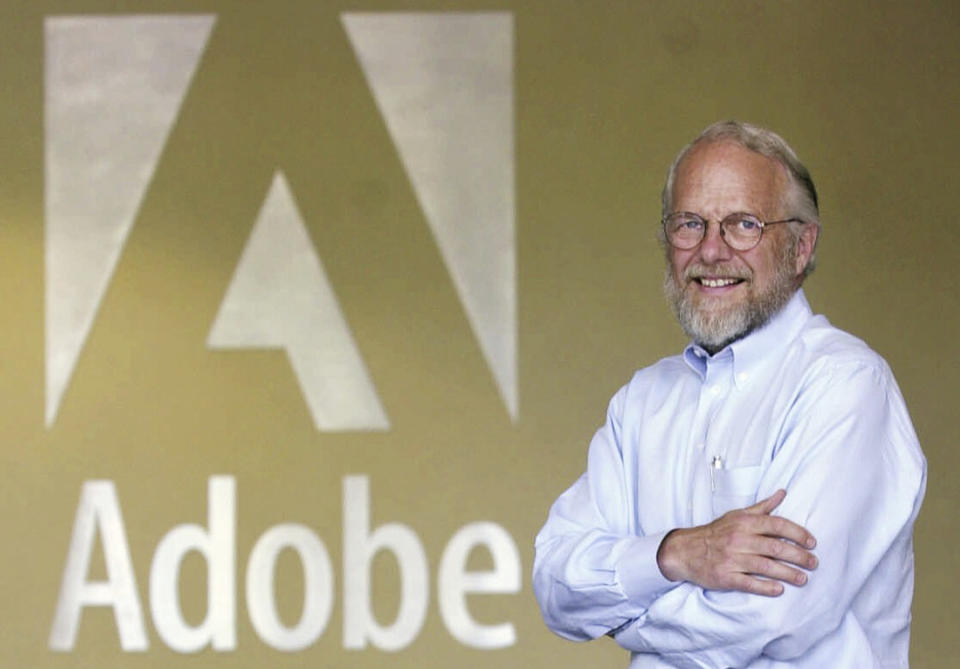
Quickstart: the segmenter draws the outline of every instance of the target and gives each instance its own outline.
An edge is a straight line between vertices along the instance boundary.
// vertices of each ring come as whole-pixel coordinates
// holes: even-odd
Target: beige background
[[[733,116],[781,131],[809,166],[819,187],[824,228],[817,269],[806,289],[814,309],[869,342],[894,368],[929,462],[928,495],[916,529],[917,578],[912,645],[913,667],[947,667],[960,661],[953,620],[960,594],[955,568],[958,533],[957,326],[956,225],[959,8],[948,2],[332,2],[50,2],[5,2],[0,12],[0,307],[0,379],[3,539],[0,543],[0,663],[4,666],[185,666],[488,667],[624,666],[627,657],[608,640],[573,646],[544,630],[529,587],[532,541],[551,501],[583,468],[586,445],[611,395],[634,369],[678,350],[684,342],[660,296],[661,256],[654,236],[662,174],[675,152],[706,123]],[[340,10],[512,10],[515,22],[515,67],[520,418],[511,425],[339,21]],[[43,258],[43,18],[44,14],[216,12],[218,21],[55,423],[44,429]],[[212,352],[202,345],[274,171],[282,166],[394,426],[384,434],[316,432],[285,358],[280,352]],[[503,524],[520,546],[524,578],[520,594],[471,598],[471,610],[483,622],[513,621],[518,644],[501,652],[469,650],[450,637],[440,620],[433,590],[426,624],[414,644],[397,654],[344,650],[341,643],[340,486],[343,475],[369,475],[374,525],[398,520],[413,527],[424,542],[434,580],[440,552],[456,528],[478,519]],[[161,536],[179,522],[206,523],[206,478],[222,472],[238,479],[238,649],[183,657],[166,648],[150,624],[147,587],[150,560]],[[122,653],[110,610],[86,609],[74,652],[55,655],[46,646],[80,488],[94,477],[116,481],[152,649],[146,654]],[[289,520],[313,527],[330,551],[338,584],[332,620],[317,644],[295,655],[276,652],[256,638],[244,608],[241,574],[254,541],[268,527]],[[282,611],[295,620],[301,603],[297,560],[283,558],[277,579]],[[185,564],[183,594],[186,617],[198,623],[204,610],[202,562]],[[378,561],[375,610],[388,622],[397,603],[391,564]]]

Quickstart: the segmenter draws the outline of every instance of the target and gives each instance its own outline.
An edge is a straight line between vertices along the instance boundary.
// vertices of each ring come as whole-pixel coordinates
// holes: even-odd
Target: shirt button
[[[718,386],[709,386],[708,391],[713,395],[717,395],[721,392]]]
[[[743,382],[747,380],[748,376],[748,374],[744,372],[741,372],[737,374],[737,380],[741,382]]]

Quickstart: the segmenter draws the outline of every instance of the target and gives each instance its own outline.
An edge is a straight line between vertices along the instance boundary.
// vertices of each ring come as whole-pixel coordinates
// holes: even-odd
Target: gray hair
[[[796,217],[809,224],[819,225],[818,197],[813,181],[807,169],[800,161],[795,152],[784,139],[770,130],[740,121],[730,120],[717,122],[709,126],[679,152],[670,167],[661,196],[663,217],[670,213],[676,171],[680,163],[693,147],[702,142],[730,140],[754,152],[776,161],[785,167],[789,176],[790,190],[784,204],[789,210],[786,215]],[[812,254],[803,274],[807,276],[814,270],[816,256]],[[799,233],[798,224],[790,224],[795,234]]]

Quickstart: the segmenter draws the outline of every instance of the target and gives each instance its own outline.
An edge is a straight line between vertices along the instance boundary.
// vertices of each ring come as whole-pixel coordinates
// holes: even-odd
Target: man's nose
[[[720,261],[729,260],[732,256],[732,250],[727,244],[723,238],[719,224],[708,224],[702,241],[699,250],[702,261],[707,264],[712,264]]]

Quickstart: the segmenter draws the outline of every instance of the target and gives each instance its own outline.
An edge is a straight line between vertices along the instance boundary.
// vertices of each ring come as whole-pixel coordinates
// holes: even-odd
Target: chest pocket
[[[755,503],[758,488],[762,472],[761,465],[715,469],[711,470],[713,477],[712,508],[714,517],[718,517],[732,510],[749,506]]]

